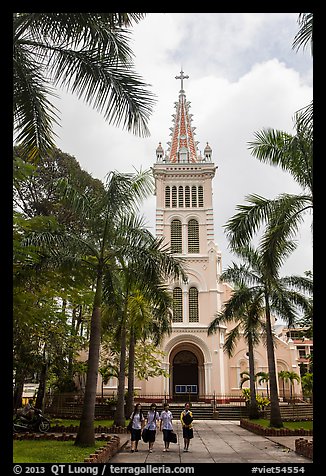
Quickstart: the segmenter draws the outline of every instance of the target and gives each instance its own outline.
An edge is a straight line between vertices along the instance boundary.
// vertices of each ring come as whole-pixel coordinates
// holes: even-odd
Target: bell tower
[[[169,368],[170,378],[165,383],[165,390],[176,398],[179,390],[185,387],[187,383],[179,381],[182,377],[172,377],[180,374],[173,367],[177,362],[180,367],[180,358],[175,356],[189,356],[189,362],[198,362],[197,383],[188,382],[198,398],[202,395],[211,393],[212,387],[211,367],[214,360],[223,358],[223,351],[216,356],[213,348],[220,346],[212,340],[223,342],[225,328],[214,336],[207,336],[207,327],[221,307],[222,292],[217,281],[222,270],[220,251],[214,241],[214,223],[212,193],[212,183],[217,167],[212,161],[212,150],[207,141],[203,157],[197,147],[199,142],[195,140],[195,129],[190,111],[190,101],[187,101],[183,82],[190,77],[181,70],[180,75],[175,78],[182,81],[178,101],[174,103],[175,112],[172,116],[171,139],[165,152],[160,141],[156,151],[156,162],[153,167],[156,195],[156,235],[163,238],[165,243],[171,247],[172,252],[184,259],[186,272],[188,279],[187,283],[179,282],[168,283],[173,295],[173,316],[172,333],[166,346],[175,358],[166,363]],[[182,334],[189,344],[171,346],[171,339]],[[224,392],[224,376],[220,375],[218,384],[214,383],[214,389]],[[224,364],[222,360],[218,365],[224,374]],[[193,352],[193,358],[189,352]]]

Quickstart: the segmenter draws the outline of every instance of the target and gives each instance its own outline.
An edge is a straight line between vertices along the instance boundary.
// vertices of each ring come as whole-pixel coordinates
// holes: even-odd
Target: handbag
[[[169,442],[176,443],[177,443],[177,436],[175,432],[173,431],[171,431],[169,435]]]
[[[191,413],[187,413],[183,415],[183,420],[184,424],[188,426],[192,423],[193,419],[193,417],[189,414]]]
[[[149,440],[149,430],[146,428],[144,428],[142,432],[142,438],[145,443],[147,443]]]
[[[127,426],[127,430],[130,434],[131,433],[132,427],[134,416],[134,412],[133,412],[130,420]]]
[[[149,442],[149,437],[150,431],[149,429],[145,427],[142,432],[142,438],[145,443]],[[154,417],[152,421],[154,421],[154,420],[156,416],[157,412],[155,412],[154,415]],[[149,425],[149,421],[148,424],[146,425]]]

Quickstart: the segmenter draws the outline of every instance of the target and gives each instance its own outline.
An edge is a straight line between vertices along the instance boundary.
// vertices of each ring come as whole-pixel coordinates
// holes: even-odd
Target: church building
[[[215,334],[208,336],[207,329],[216,314],[230,297],[233,288],[219,281],[219,277],[222,272],[222,253],[215,242],[214,229],[214,215],[212,195],[213,187],[212,183],[218,168],[213,161],[213,151],[207,142],[202,154],[198,151],[190,105],[184,89],[184,80],[188,78],[182,70],[177,78],[181,83],[178,99],[174,104],[173,123],[171,129],[171,139],[165,151],[160,142],[156,150],[156,161],[153,166],[156,195],[156,235],[163,238],[165,243],[170,245],[176,256],[180,256],[184,259],[187,282],[177,281],[168,283],[173,297],[173,321],[171,334],[165,337],[161,346],[164,356],[162,367],[168,372],[168,377],[161,376],[135,382],[136,393],[141,396],[164,397],[174,401],[182,401],[185,397],[195,401],[207,401],[214,396],[235,396],[240,394],[240,373],[248,370],[247,344],[241,338],[231,359],[222,350],[226,334],[231,328],[221,325]],[[277,337],[276,356],[277,372],[284,370],[294,371],[300,374],[296,349],[290,342]],[[255,372],[268,372],[266,349],[262,342],[255,350]],[[258,385],[257,392],[266,394],[266,382]],[[302,393],[299,385],[296,381],[294,393]]]

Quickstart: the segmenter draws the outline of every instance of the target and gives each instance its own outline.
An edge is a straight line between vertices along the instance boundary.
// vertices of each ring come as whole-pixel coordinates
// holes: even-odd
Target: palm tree
[[[259,247],[257,251],[248,246],[237,249],[238,256],[244,260],[244,264],[233,264],[232,271],[227,280],[236,283],[242,283],[248,287],[248,289],[255,293],[256,300],[260,297],[263,302],[265,318],[267,355],[270,386],[271,411],[270,416],[270,426],[277,427],[283,427],[279,406],[274,349],[271,312],[281,316],[290,325],[296,319],[296,309],[306,309],[309,305],[306,298],[301,293],[301,291],[312,292],[312,283],[310,279],[305,277],[290,277],[278,278],[278,272],[283,260],[292,249],[290,242],[287,247],[282,248],[276,248],[275,252],[262,253]]]
[[[265,224],[265,243],[263,251],[271,247],[282,246],[297,234],[299,226],[304,218],[305,214],[313,209],[313,186],[312,153],[313,144],[311,131],[302,125],[301,119],[303,112],[297,114],[296,125],[297,129],[295,137],[285,132],[271,129],[266,129],[255,133],[255,141],[249,142],[249,148],[258,160],[279,166],[288,171],[303,189],[303,193],[295,195],[284,193],[272,200],[253,194],[246,196],[247,205],[237,205],[238,213],[231,218],[225,226],[227,235],[230,240],[231,247],[243,246],[248,243],[263,224]]]
[[[295,36],[291,47],[297,51],[301,48],[304,50],[310,42],[311,55],[313,56],[313,13],[300,13],[298,19],[299,26],[299,30]],[[301,115],[300,120],[303,127],[312,128],[313,120],[313,101],[311,101],[309,105],[305,107],[298,111]]]
[[[230,299],[225,305],[224,309],[219,313],[210,324],[208,328],[208,335],[215,333],[222,322],[228,323],[232,322],[236,322],[236,326],[227,334],[224,346],[224,349],[231,358],[237,341],[241,336],[242,332],[248,347],[250,391],[249,419],[254,419],[259,418],[258,406],[256,398],[255,379],[254,356],[254,348],[259,342],[264,325],[262,321],[262,298],[254,289],[250,289],[243,284],[242,280],[238,280],[238,274],[235,268],[230,267],[219,277],[223,281],[228,281],[232,280],[241,286],[232,294]]]
[[[305,397],[309,397],[312,401],[313,395],[313,374],[309,372],[308,372],[301,377],[301,382],[303,393]]]
[[[278,372],[278,376],[282,382],[283,397],[283,401],[285,397],[285,382],[287,378],[288,371],[284,370]]]
[[[126,360],[127,342],[127,327],[131,326],[131,351],[128,362],[133,365],[133,346],[137,337],[134,319],[130,317],[130,306],[135,292],[140,290],[150,300],[154,313],[156,306],[162,313],[162,319],[168,311],[167,307],[170,302],[161,288],[164,282],[169,278],[175,279],[180,277],[186,279],[181,264],[181,260],[163,246],[163,240],[154,237],[148,232],[136,238],[133,248],[128,255],[116,256],[119,263],[119,279],[115,281],[116,289],[112,288],[112,294],[107,296],[109,302],[116,302],[116,311],[119,316],[120,358],[117,399],[117,408],[113,423],[117,426],[125,426],[125,411],[124,407],[125,397]],[[133,368],[129,367],[130,378],[133,378]],[[131,387],[128,392],[133,393]]]
[[[243,385],[247,382],[250,381],[250,372],[246,371],[244,371],[240,373],[240,378],[241,378],[239,387],[242,389]],[[256,382],[256,374],[254,374],[254,382]]]
[[[116,267],[116,259],[118,255],[132,253],[135,247],[135,239],[131,239],[137,234],[142,235],[149,233],[144,227],[135,228],[135,222],[133,218],[133,212],[137,207],[139,202],[152,191],[152,174],[148,171],[132,174],[123,174],[113,173],[109,174],[104,193],[95,195],[90,189],[86,189],[83,194],[71,187],[67,180],[60,180],[58,184],[62,194],[64,202],[69,205],[85,226],[82,232],[60,226],[55,227],[53,219],[47,229],[32,232],[25,241],[26,245],[39,246],[40,252],[47,256],[47,262],[53,266],[57,265],[68,264],[69,268],[75,267],[84,268],[88,273],[94,284],[94,295],[93,308],[90,325],[90,331],[85,396],[80,424],[75,444],[82,446],[91,446],[94,442],[94,429],[93,424],[94,418],[101,335],[101,309],[104,290],[111,286],[113,272]]]
[[[260,384],[264,382],[266,382],[267,394],[268,399],[269,397],[269,386],[268,388],[269,374],[267,372],[263,372],[261,371],[256,374],[257,377],[259,377],[258,379],[258,383]]]
[[[311,55],[313,55],[313,13],[300,13],[298,18],[298,22],[300,27],[293,41],[292,48],[298,50],[302,47],[304,50],[308,44],[311,43],[310,48],[311,46]]]
[[[148,339],[154,342],[155,347],[159,345],[166,334],[170,334],[171,330],[171,314],[170,310],[172,305],[172,300],[171,293],[165,287],[151,283],[152,290],[149,296],[141,290],[136,291],[133,296],[130,305],[129,335],[128,364],[128,388],[126,400],[126,414],[130,415],[134,406],[134,388],[135,348],[136,344],[139,340],[144,342]]]
[[[287,376],[288,381],[289,379],[290,385],[290,399],[292,402],[293,396],[294,381],[300,382],[300,377],[296,372],[292,371],[288,371]]]
[[[145,14],[141,13],[14,13],[13,22],[14,37],[13,42],[14,125],[17,143],[21,141],[26,159],[33,162],[43,156],[54,145],[52,125],[58,121],[58,112],[48,98],[55,95],[54,87],[62,87],[75,94],[100,112],[111,125],[122,126],[138,135],[148,135],[147,122],[151,113],[153,104],[153,94],[146,90],[147,84],[134,72],[132,59],[133,54],[128,44],[130,35],[129,27],[144,18]]]
[[[265,235],[265,249],[271,246],[274,248],[275,242],[284,243],[295,236],[306,213],[313,211],[313,119],[312,115],[313,103],[297,111],[294,116],[295,136],[286,132],[268,128],[254,133],[254,140],[247,143],[248,147],[254,157],[263,162],[280,167],[284,170],[289,172],[302,189],[302,193],[297,195],[288,194],[284,193],[272,200],[253,194],[246,196],[247,204],[238,206],[239,213],[230,219],[226,225],[226,231],[231,241],[231,246],[235,247],[248,244],[261,225],[266,224]],[[297,50],[311,42],[311,53],[312,49],[313,13],[300,13],[298,19],[300,28],[294,39],[292,47]]]

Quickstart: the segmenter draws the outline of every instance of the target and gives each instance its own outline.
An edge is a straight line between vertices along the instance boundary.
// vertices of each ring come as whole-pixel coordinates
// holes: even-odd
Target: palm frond
[[[227,353],[229,357],[232,357],[234,350],[236,346],[236,341],[238,340],[240,333],[241,327],[241,323],[239,323],[232,329],[226,334],[224,346],[223,345],[223,350]]]
[[[147,89],[148,84],[144,83],[141,77],[133,71],[133,53],[129,45],[130,32],[127,28],[142,19],[146,14],[140,13],[15,13],[13,19],[14,37],[14,124],[17,142],[22,142],[26,156],[35,161],[47,152],[54,144],[53,124],[57,122],[57,111],[47,98],[54,93],[50,85],[56,85],[67,88],[104,115],[105,119],[111,124],[122,127],[140,136],[149,136],[148,122],[154,103],[154,95]]]
[[[13,72],[14,92],[13,96],[14,118],[14,131],[16,135],[15,139],[18,143],[21,142],[22,152],[26,160],[32,162],[36,162],[40,157],[45,155],[54,145],[54,135],[52,125],[57,122],[57,110],[50,102],[47,98],[50,95],[54,95],[49,83],[44,80],[41,65],[33,60],[30,56],[29,52],[18,46],[15,49]]]
[[[53,49],[53,55],[50,68],[55,84],[77,94],[78,99],[82,98],[99,112],[104,114],[104,118],[111,124],[117,127],[121,125],[128,130],[139,136],[149,136],[149,131],[147,125],[154,103],[154,95],[146,89],[149,85],[143,82],[140,76],[133,71],[131,62],[127,63],[108,54],[99,58],[98,49],[77,51],[71,50]]]
[[[262,223],[266,222],[271,214],[273,209],[273,205],[272,201],[258,195],[252,194],[245,197],[245,199],[248,203],[248,205],[237,205],[236,208],[239,212],[229,219],[227,223],[224,226],[232,250],[248,244],[259,229]]]
[[[311,54],[313,54],[313,13],[300,13],[298,19],[299,26],[299,30],[295,36],[293,41],[292,48],[297,50],[297,51],[301,48],[305,49],[311,41]]]

